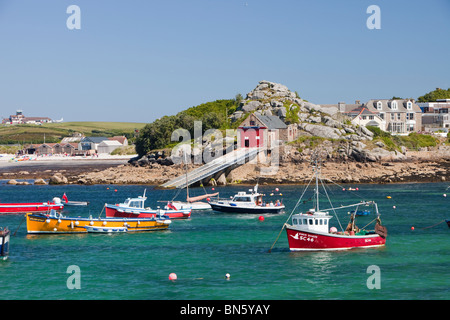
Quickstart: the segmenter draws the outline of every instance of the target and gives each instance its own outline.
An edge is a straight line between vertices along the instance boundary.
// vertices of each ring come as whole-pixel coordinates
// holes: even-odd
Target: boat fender
[[[61,223],[61,219],[58,219],[58,223]]]
[[[103,221],[102,225],[105,226],[106,226],[107,222],[105,221]]]
[[[91,227],[94,223],[93,221],[90,221],[89,225],[90,224]]]
[[[140,225],[140,221],[138,219],[137,224]]]
[[[54,228],[53,231],[56,232],[57,230],[57,228]]]
[[[72,220],[70,223],[70,226],[73,230],[74,226],[74,222]]]
[[[46,223],[50,223],[51,220],[50,219],[46,219]]]
[[[75,224],[77,227],[79,225],[79,221],[76,221]]]

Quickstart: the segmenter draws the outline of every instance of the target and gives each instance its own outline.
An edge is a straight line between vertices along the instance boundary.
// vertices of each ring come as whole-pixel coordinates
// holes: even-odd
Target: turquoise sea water
[[[285,230],[270,253],[267,253],[302,192],[304,186],[278,186],[282,195],[271,196],[275,200],[281,197],[287,208],[286,213],[278,215],[264,215],[264,221],[259,221],[259,215],[225,214],[212,211],[194,212],[191,219],[173,221],[169,230],[145,233],[64,235],[27,235],[25,221],[19,226],[24,215],[0,215],[0,226],[8,226],[15,235],[11,237],[9,260],[0,262],[0,287],[2,300],[30,299],[137,300],[232,300],[375,299],[450,299],[450,281],[448,275],[450,263],[450,230],[444,222],[431,228],[422,229],[449,218],[450,188],[448,197],[443,197],[447,183],[418,184],[358,185],[360,190],[352,193],[330,185],[329,194],[335,205],[357,202],[360,198],[377,200],[384,224],[388,229],[387,245],[383,248],[330,252],[289,252]],[[157,201],[171,199],[175,191],[155,190],[150,186],[112,186],[108,185],[84,186],[11,186],[0,182],[0,202],[26,202],[47,201],[66,192],[70,200],[90,201],[89,207],[65,207],[64,214],[68,216],[99,216],[105,202],[114,203],[122,202],[125,198],[141,195],[147,187],[147,204],[153,207],[164,204]],[[74,265],[79,266],[81,289],[69,289],[66,282],[73,273],[67,273],[68,267]],[[368,289],[367,280],[372,274],[367,272],[368,266],[377,265],[380,271],[380,289]],[[228,197],[251,186],[216,187],[222,197]],[[358,218],[358,226],[363,226],[375,217],[370,216]],[[260,186],[260,190],[269,196],[276,186]],[[346,226],[348,217],[347,212],[342,212],[341,223]],[[168,275],[173,272],[179,277],[176,281],[168,281]],[[311,202],[301,206],[301,210],[309,209]],[[204,190],[194,189],[194,193],[201,194]],[[231,275],[229,280],[224,279],[227,272]],[[337,226],[335,217],[330,224]]]

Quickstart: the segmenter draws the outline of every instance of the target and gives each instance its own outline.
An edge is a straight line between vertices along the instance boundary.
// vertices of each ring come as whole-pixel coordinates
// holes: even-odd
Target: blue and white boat
[[[258,184],[254,188],[249,190],[249,193],[243,192],[238,192],[233,198],[228,200],[224,199],[210,200],[209,203],[213,210],[221,212],[234,213],[259,214],[268,213],[272,213],[276,214],[284,211],[285,207],[279,200],[274,203],[265,203],[263,200],[263,194],[258,192]]]
[[[9,252],[10,231],[8,228],[7,228],[0,228],[0,259],[5,260],[8,258]]]

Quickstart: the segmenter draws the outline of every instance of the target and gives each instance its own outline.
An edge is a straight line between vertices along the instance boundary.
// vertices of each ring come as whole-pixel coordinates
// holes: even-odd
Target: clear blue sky
[[[131,0],[127,1],[97,0],[0,0],[0,117],[6,117],[21,108],[26,116],[46,116],[67,121],[113,121],[150,122],[162,116],[174,114],[189,107],[212,100],[232,98],[238,93],[245,95],[262,79],[284,84],[304,98],[316,104],[363,101],[373,98],[409,97],[416,98],[438,87],[450,88],[450,0],[411,1],[403,0],[322,0],[312,1],[290,0],[269,1],[263,0]],[[66,27],[67,7],[74,4],[81,8],[81,30],[70,30]],[[381,30],[370,30],[366,27],[367,7],[374,4],[381,8]]]

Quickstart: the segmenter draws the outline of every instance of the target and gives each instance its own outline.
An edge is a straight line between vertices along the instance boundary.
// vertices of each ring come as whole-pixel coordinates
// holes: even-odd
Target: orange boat
[[[55,211],[51,211],[50,214],[36,213],[26,213],[27,227],[27,232],[31,234],[51,234],[74,233],[79,233],[98,232],[102,230],[109,232],[119,231],[132,232],[163,230],[169,227],[171,220],[163,216],[155,218],[144,218],[140,219],[134,218],[100,218],[66,217]]]

